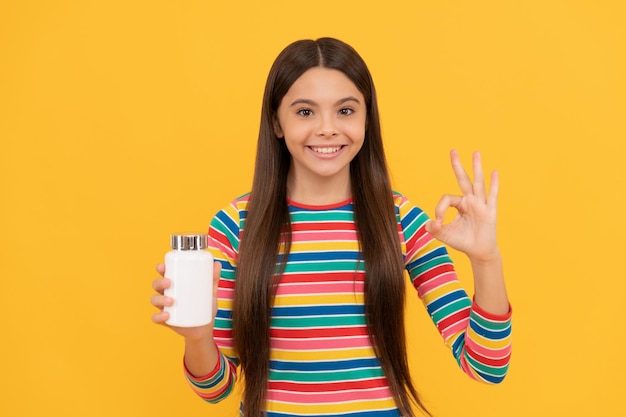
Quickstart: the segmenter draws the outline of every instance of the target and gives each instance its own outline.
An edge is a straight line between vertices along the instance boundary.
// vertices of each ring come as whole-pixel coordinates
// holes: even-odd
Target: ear
[[[272,122],[273,126],[274,133],[277,138],[283,138],[284,136],[283,132],[281,128],[278,120],[277,117],[274,117]]]

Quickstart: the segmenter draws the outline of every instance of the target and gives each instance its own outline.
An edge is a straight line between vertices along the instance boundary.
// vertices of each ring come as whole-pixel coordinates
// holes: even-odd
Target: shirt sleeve
[[[511,307],[506,315],[497,315],[486,312],[470,299],[459,281],[446,248],[426,231],[424,226],[429,219],[423,211],[413,205],[404,196],[396,195],[396,204],[405,264],[411,281],[433,322],[462,370],[473,379],[488,383],[496,384],[501,382],[507,374],[511,353]]]
[[[210,224],[209,231],[208,248],[216,261],[221,262],[221,271],[218,292],[218,310],[215,318],[213,334],[218,351],[218,362],[212,372],[207,375],[197,378],[190,374],[186,367],[184,367],[185,376],[192,390],[204,400],[211,403],[220,402],[230,394],[237,378],[237,368],[239,361],[235,351],[232,333],[232,309],[240,235],[246,212],[247,196],[238,199],[216,214]]]

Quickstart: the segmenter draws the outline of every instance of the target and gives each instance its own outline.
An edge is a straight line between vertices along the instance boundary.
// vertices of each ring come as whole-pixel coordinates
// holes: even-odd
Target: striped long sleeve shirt
[[[399,417],[398,412],[384,374],[368,337],[364,304],[364,285],[365,265],[359,258],[359,248],[353,214],[352,199],[331,206],[308,206],[288,201],[292,230],[292,247],[274,300],[270,328],[270,366],[266,407],[267,417]],[[425,213],[399,194],[394,193],[395,208],[404,263],[412,284],[436,327],[462,370],[473,379],[489,383],[500,383],[508,370],[511,348],[511,313],[501,316],[487,313],[470,300],[458,279],[446,248],[426,232],[424,226],[428,219]],[[185,369],[186,377],[194,391],[207,402],[219,402],[230,393],[237,376],[238,358],[233,346],[231,313],[240,237],[245,224],[248,199],[246,194],[219,212],[212,221],[209,230],[210,249],[222,266],[218,295],[218,311],[214,325],[214,338],[220,355],[214,371],[203,377],[194,377]]]

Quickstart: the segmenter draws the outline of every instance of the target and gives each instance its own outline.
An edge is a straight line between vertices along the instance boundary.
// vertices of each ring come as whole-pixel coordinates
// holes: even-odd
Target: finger
[[[457,150],[452,150],[450,154],[451,159],[451,163],[456,179],[461,191],[465,195],[473,193],[473,189],[471,181],[461,162]]]
[[[165,267],[164,263],[158,263],[156,267],[157,272],[162,276],[164,276],[165,271]]]
[[[170,297],[164,296],[159,294],[155,294],[151,296],[150,301],[153,306],[158,308],[161,309],[166,306],[171,306],[173,303],[173,299]]]
[[[477,151],[473,153],[473,172],[474,176],[473,189],[474,195],[480,199],[481,201],[485,201],[485,186],[484,177],[481,159],[480,153]]]
[[[494,170],[491,175],[490,189],[487,201],[488,205],[493,206],[497,206],[497,201],[499,190],[499,177],[498,172]]]
[[[152,288],[156,291],[162,295],[165,289],[169,288],[171,285],[171,281],[167,278],[156,278],[152,283]]]
[[[427,232],[432,235],[435,236],[442,228],[442,222],[439,220],[429,220],[424,226]]]
[[[455,209],[460,210],[461,203],[463,199],[463,196],[451,195],[444,195],[440,200],[436,206],[435,211],[435,219],[438,221],[443,222],[445,214],[450,207],[457,208]]]
[[[165,324],[165,323],[169,318],[169,313],[165,311],[161,311],[152,315],[152,321],[157,324]]]

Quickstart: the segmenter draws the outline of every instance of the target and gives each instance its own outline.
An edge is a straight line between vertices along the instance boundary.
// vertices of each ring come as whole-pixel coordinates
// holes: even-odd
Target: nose
[[[317,131],[317,136],[328,137],[333,137],[338,135],[338,130],[334,119],[331,115],[327,115],[320,118],[320,122]]]

